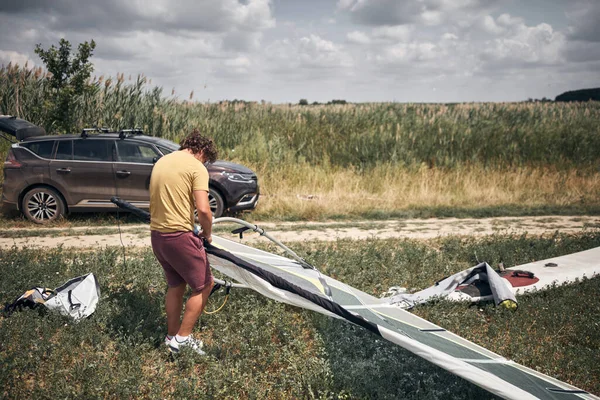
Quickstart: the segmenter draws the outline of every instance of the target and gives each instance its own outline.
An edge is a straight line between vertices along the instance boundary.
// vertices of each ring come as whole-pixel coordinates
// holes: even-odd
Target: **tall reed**
[[[163,95],[161,88],[153,87],[143,75],[132,78],[120,74],[115,78],[94,78],[90,83],[94,89],[92,93],[78,99],[73,113],[79,127],[106,126],[115,129],[138,127],[153,135],[177,141],[192,128],[198,128],[215,138],[223,157],[255,165],[277,166],[303,162],[324,167],[353,167],[363,171],[385,164],[419,168],[422,164],[430,167],[453,168],[463,165],[476,165],[495,168],[520,166],[597,167],[600,153],[600,103],[502,103],[468,104],[403,104],[391,103],[306,106],[247,103],[198,103]],[[9,65],[0,69],[0,113],[16,115],[42,125],[50,132],[55,131],[48,119],[47,99],[49,91],[44,70]]]

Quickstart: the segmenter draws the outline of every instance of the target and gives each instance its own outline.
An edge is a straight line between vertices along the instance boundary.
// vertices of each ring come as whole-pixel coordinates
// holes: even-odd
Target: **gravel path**
[[[338,239],[401,238],[426,239],[450,235],[461,235],[465,236],[486,235],[497,233],[512,233],[549,234],[557,231],[565,233],[574,233],[589,229],[596,229],[600,227],[600,217],[576,216],[548,216],[544,217],[511,217],[472,219],[423,219],[347,222],[257,223],[282,243],[298,241],[333,241]],[[121,227],[121,235],[115,227],[101,227],[102,234],[93,234],[94,227],[83,227],[64,229],[57,228],[29,230],[15,229],[4,231],[4,238],[0,238],[0,248],[21,247],[53,247],[57,246],[72,247],[102,247],[119,245],[132,246],[150,246],[148,225],[129,225]],[[261,239],[257,235],[248,233],[243,236],[246,244]],[[226,232],[219,232],[220,237],[237,238]],[[11,230],[15,232],[14,237],[10,237]]]

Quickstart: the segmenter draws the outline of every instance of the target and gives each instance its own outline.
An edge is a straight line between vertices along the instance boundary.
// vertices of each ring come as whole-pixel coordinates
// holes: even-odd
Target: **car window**
[[[128,141],[117,141],[117,149],[119,157],[119,161],[124,162],[128,162],[152,164],[155,158],[161,157],[160,155],[152,146],[140,143]]]
[[[170,149],[166,147],[160,146],[158,146],[159,150],[165,155],[166,155],[171,153],[176,150],[173,149]]]
[[[45,158],[52,158],[52,154],[55,141],[53,139],[48,141],[43,141],[27,143],[22,143],[21,146],[27,148],[40,157]]]
[[[104,161],[108,162],[112,161],[112,153],[109,146],[113,141],[105,140],[82,139],[73,141],[73,160],[92,161]]]
[[[60,140],[62,141],[58,141],[58,144],[55,159],[60,160],[73,160],[73,141],[71,140]]]

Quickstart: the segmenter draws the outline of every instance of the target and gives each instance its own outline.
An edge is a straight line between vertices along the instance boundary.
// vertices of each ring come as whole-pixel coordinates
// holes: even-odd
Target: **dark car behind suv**
[[[49,222],[71,212],[115,211],[115,205],[110,202],[111,197],[116,196],[141,208],[149,208],[149,180],[154,163],[162,156],[179,149],[179,145],[168,140],[145,135],[138,130],[93,133],[86,129],[79,135],[47,136],[43,129],[17,118],[0,116],[0,131],[18,140],[10,146],[4,165],[4,179],[2,195],[3,209],[20,209],[29,220],[39,223]],[[206,165],[209,175],[209,200],[214,216],[218,217],[227,211],[231,212],[255,209],[259,196],[259,187],[256,174],[251,170],[241,165],[224,161],[218,161]]]

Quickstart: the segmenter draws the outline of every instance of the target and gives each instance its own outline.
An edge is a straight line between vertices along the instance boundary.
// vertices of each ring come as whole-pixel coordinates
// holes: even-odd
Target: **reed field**
[[[193,128],[198,128],[214,138],[220,150],[220,158],[241,163],[255,170],[260,178],[262,198],[255,214],[257,218],[318,219],[345,217],[383,217],[403,214],[444,216],[452,209],[471,215],[534,214],[569,212],[576,214],[598,214],[600,207],[600,103],[395,104],[391,103],[303,106],[260,103],[201,103],[193,101],[193,95],[165,94],[145,77],[126,77],[119,75],[115,78],[93,78],[91,92],[79,98],[73,111],[78,127],[104,126],[116,129],[139,127],[149,134],[177,141]],[[45,127],[48,132],[56,133],[49,119],[47,97],[49,89],[42,68],[30,69],[9,65],[0,69],[0,114],[16,115]],[[7,145],[3,142],[0,156],[4,157]]]

